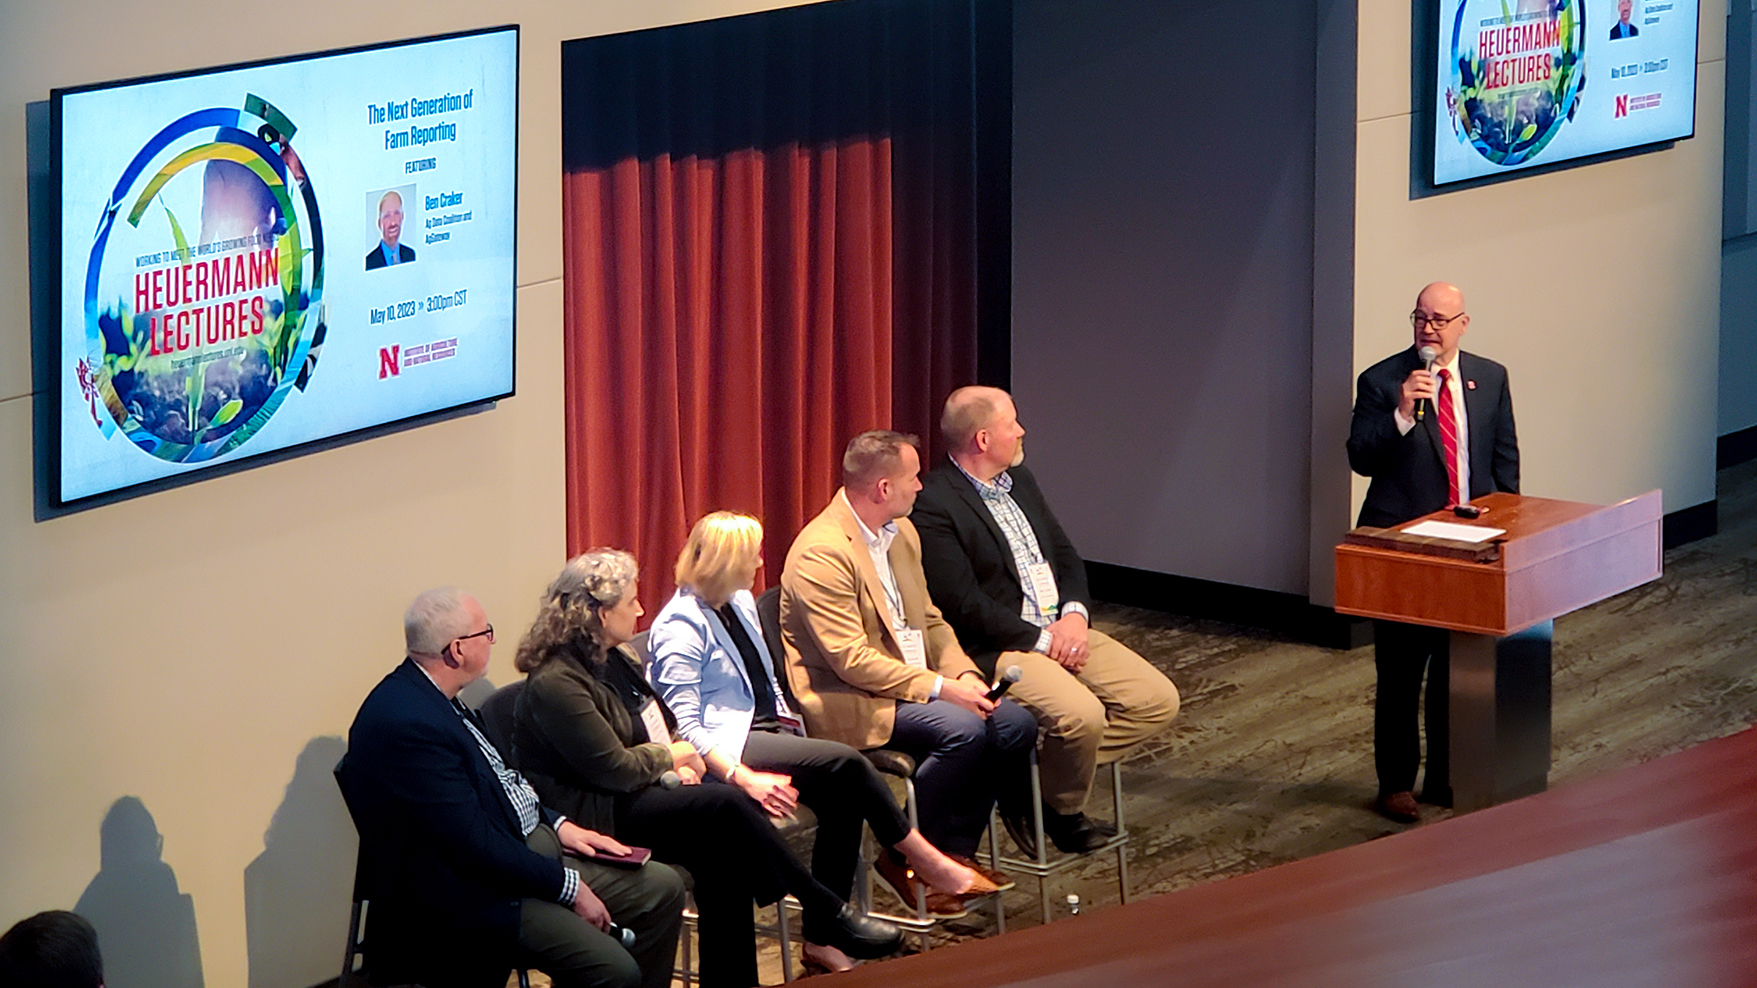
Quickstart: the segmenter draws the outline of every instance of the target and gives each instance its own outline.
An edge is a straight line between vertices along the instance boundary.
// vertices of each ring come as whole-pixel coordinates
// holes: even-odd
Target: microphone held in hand
[[[1022,671],[1018,665],[1010,665],[1002,673],[998,680],[985,695],[988,700],[992,702],[997,701],[1017,682],[1022,678]]]
[[[681,776],[674,770],[667,770],[660,776],[658,784],[665,790],[673,790],[678,788],[681,784]]]
[[[612,938],[616,940],[626,949],[632,950],[636,939],[634,931],[625,927],[612,923],[605,932]]]
[[[1423,362],[1425,369],[1431,372],[1439,353],[1433,346],[1423,346],[1418,351],[1418,358]],[[1417,401],[1416,406],[1416,418],[1419,422],[1424,418],[1425,406],[1424,401]]]

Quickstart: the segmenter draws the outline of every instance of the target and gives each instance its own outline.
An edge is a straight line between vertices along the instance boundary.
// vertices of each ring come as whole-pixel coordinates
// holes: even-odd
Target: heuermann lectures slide
[[[62,198],[62,499],[68,500],[511,392],[517,37],[507,30],[61,94]]]

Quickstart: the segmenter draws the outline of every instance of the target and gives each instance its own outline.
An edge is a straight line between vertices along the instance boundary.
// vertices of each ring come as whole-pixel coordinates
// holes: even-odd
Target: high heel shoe
[[[805,933],[808,940],[837,948],[853,959],[873,959],[893,953],[901,946],[902,932],[896,925],[864,914],[850,904],[844,903],[833,916],[824,917],[820,923],[812,923]]]
[[[971,897],[1011,890],[1016,887],[1015,881],[1004,873],[986,866],[969,856],[953,854],[948,856],[954,861],[968,868],[975,876],[975,883],[961,895]]]
[[[881,853],[873,866],[875,872],[889,887],[904,905],[906,911],[912,915],[917,909],[917,890],[926,892],[925,901],[927,914],[940,920],[955,919],[968,915],[968,910],[963,897],[957,894],[938,892],[926,887],[909,866],[895,862],[888,854]]]

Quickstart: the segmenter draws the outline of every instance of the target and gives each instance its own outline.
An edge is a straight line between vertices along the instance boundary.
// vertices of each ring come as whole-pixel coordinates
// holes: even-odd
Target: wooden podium
[[[1550,643],[1554,618],[1658,578],[1661,572],[1661,492],[1656,490],[1614,505],[1598,506],[1498,492],[1470,502],[1484,511],[1478,519],[1460,519],[1447,509],[1389,529],[1356,528],[1336,550],[1336,611],[1346,614],[1450,629],[1450,768],[1455,810],[1467,812],[1546,789],[1550,757]],[[1425,520],[1506,529],[1487,544],[1405,536],[1403,531]]]

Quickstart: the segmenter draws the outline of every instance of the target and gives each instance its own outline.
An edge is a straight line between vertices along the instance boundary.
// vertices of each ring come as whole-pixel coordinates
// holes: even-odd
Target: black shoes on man
[[[1082,812],[1066,814],[1056,812],[1044,807],[1044,832],[1056,848],[1065,853],[1086,853],[1099,849],[1117,834],[1116,827],[1110,823],[1092,819]],[[1009,836],[1027,858],[1038,858],[1038,849],[1031,817],[1027,814],[1002,814],[1002,820]]]

